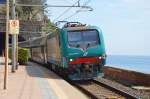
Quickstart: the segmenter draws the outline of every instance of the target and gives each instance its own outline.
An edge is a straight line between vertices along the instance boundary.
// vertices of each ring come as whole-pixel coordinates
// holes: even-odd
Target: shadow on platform
[[[35,63],[29,62],[27,66],[24,68],[26,68],[26,72],[27,72],[29,76],[34,77],[44,78],[55,79],[62,79],[62,78],[55,74],[51,71],[49,70],[45,67],[43,67]]]

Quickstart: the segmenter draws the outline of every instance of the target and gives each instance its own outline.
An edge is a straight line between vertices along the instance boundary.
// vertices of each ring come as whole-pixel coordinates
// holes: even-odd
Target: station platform
[[[5,58],[4,57],[0,57],[0,65],[4,65],[5,61]],[[11,60],[9,58],[8,63],[11,63]]]
[[[37,64],[30,62],[29,62],[27,66],[20,65],[18,70],[14,73],[11,73],[11,68],[9,65],[8,79],[7,90],[4,90],[3,87],[3,78],[4,66],[2,65],[0,65],[0,99],[87,99],[87,97],[79,91],[64,80],[49,70]]]

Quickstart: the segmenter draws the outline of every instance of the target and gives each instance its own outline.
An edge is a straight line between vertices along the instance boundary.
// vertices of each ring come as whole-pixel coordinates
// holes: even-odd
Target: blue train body
[[[60,29],[58,33],[52,33],[45,37],[43,42],[37,46],[32,46],[31,49],[31,58],[36,61],[43,63],[48,64],[49,67],[55,71],[56,71],[65,75],[67,75],[68,78],[72,80],[76,80],[91,79],[96,77],[100,77],[104,76],[103,71],[102,73],[102,68],[105,64],[106,60],[106,54],[105,49],[104,40],[102,32],[99,28],[94,26],[76,25],[72,25],[66,26],[61,29]]]

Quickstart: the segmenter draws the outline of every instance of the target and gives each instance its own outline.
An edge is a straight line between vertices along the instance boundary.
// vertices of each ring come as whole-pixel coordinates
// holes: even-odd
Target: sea
[[[108,55],[107,57],[106,66],[108,66],[122,69],[134,71],[143,73],[148,74],[150,74],[150,56],[138,56],[122,55]]]

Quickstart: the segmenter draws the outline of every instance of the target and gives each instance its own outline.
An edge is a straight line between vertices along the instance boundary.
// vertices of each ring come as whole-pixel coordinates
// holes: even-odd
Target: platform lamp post
[[[9,43],[9,0],[7,0],[6,3],[6,32],[5,45],[5,62],[4,75],[4,89],[7,89],[7,83],[8,69],[8,57]]]

